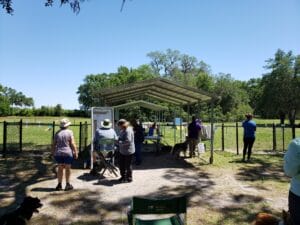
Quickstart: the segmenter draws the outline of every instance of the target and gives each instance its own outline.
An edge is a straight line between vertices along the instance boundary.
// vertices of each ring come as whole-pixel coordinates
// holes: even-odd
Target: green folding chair
[[[130,211],[128,213],[128,219],[129,225],[185,225],[186,223],[187,196],[178,197],[167,199],[148,199],[137,197],[133,197]]]

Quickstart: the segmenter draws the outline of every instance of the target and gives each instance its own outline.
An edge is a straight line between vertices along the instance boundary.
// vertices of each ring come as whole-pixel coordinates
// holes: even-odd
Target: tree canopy
[[[18,106],[19,107],[29,107],[34,106],[34,102],[32,98],[31,97],[27,97],[21,92],[19,92],[12,88],[3,86],[0,83],[0,115],[8,115],[10,111],[11,108],[14,107]]]
[[[87,0],[57,0],[59,1],[61,6],[64,5],[69,5],[71,9],[72,9],[74,13],[79,13],[80,11],[80,3],[81,3]],[[14,11],[13,6],[13,0],[0,0],[0,4],[2,7],[6,12],[7,13],[12,15]],[[53,6],[55,0],[42,0],[46,3],[45,4],[46,7]],[[122,0],[122,1],[121,12],[122,10],[126,0]]]

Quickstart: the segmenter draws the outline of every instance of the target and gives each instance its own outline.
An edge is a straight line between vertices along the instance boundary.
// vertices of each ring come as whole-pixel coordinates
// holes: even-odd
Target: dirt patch
[[[72,183],[76,190],[68,192],[55,192],[56,180],[52,170],[54,165],[52,161],[43,156],[37,155],[29,157],[21,156],[14,158],[1,159],[0,192],[0,215],[13,208],[22,201],[22,197],[27,194],[40,198],[44,205],[39,214],[35,214],[30,224],[49,225],[80,224],[127,224],[126,212],[133,196],[163,197],[187,194],[189,198],[189,205],[188,212],[189,224],[211,224],[207,220],[207,213],[211,213],[215,217],[208,220],[215,224],[234,224],[238,221],[222,223],[226,218],[231,221],[230,217],[242,209],[251,216],[241,218],[239,224],[248,224],[256,211],[273,211],[278,212],[287,207],[288,181],[284,180],[286,188],[282,189],[271,186],[269,181],[260,177],[267,177],[276,171],[266,169],[261,171],[261,175],[257,174],[252,180],[247,180],[247,173],[251,168],[246,169],[228,168],[222,169],[207,165],[194,167],[194,162],[199,159],[177,160],[168,154],[156,156],[152,153],[147,153],[141,166],[134,166],[133,183],[119,183],[112,174],[106,173],[104,177],[93,177],[88,174],[89,170],[76,169],[72,170]],[[255,205],[254,209],[249,209],[249,204]]]

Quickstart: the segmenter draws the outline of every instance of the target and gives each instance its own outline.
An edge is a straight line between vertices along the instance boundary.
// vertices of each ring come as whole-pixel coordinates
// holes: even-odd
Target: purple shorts
[[[56,156],[54,157],[55,159],[58,164],[72,164],[73,160],[73,157],[69,156]]]

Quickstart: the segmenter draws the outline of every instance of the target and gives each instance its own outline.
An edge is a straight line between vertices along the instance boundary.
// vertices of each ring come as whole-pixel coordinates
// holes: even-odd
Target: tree
[[[80,3],[84,2],[86,0],[61,0],[59,1],[61,6],[64,5],[69,4],[69,5],[73,11],[73,12],[78,14],[80,11]],[[14,11],[13,6],[12,8],[13,2],[12,0],[0,0],[0,5],[2,5],[2,8],[5,9],[6,13],[10,14],[12,15]],[[45,2],[45,6],[48,7],[53,6],[54,0],[42,0]],[[126,0],[122,0],[122,1],[121,12],[122,10]]]
[[[245,89],[243,89],[243,82],[239,81],[233,79],[230,74],[225,74],[221,73],[214,79],[216,79],[213,92],[215,96],[220,96],[220,101],[219,103],[222,109],[222,113],[228,118],[226,119],[234,119],[229,117],[235,117],[235,119],[241,119],[240,118],[242,114],[242,116],[247,112],[252,111],[252,110],[249,104],[249,98],[247,93]]]
[[[119,67],[117,73],[106,74],[88,75],[84,80],[84,84],[80,85],[78,89],[77,94],[79,94],[79,99],[78,97],[79,102],[84,110],[86,110],[94,106],[100,106],[105,104],[102,98],[96,94],[102,89],[108,88],[131,83],[138,81],[149,79],[157,77],[157,76],[153,71],[149,65],[142,65],[135,69],[130,69],[124,66]]]
[[[261,101],[260,105],[262,109],[265,116],[278,115],[280,119],[281,123],[284,123],[285,116],[289,116],[290,124],[293,125],[295,121],[295,116],[297,111],[300,108],[299,103],[299,78],[299,56],[297,57],[293,56],[292,52],[290,51],[286,53],[282,50],[278,49],[276,53],[274,58],[267,60],[267,64],[265,68],[270,70],[270,72],[264,75],[262,81],[263,89]]]
[[[22,92],[18,92],[14,89],[9,87],[2,86],[0,83],[0,99],[1,111],[1,115],[9,115],[10,111],[13,107],[22,107],[27,106],[25,107],[30,107],[34,105],[34,102],[32,98],[28,97],[26,97]]]
[[[249,97],[249,104],[253,110],[254,112],[254,114],[257,114],[261,115],[260,104],[262,93],[263,88],[262,85],[262,79],[260,78],[251,78],[249,81],[245,82],[244,81],[242,85],[245,90],[246,90]]]

